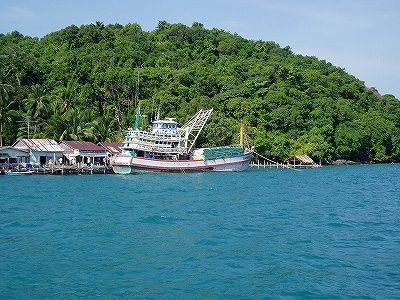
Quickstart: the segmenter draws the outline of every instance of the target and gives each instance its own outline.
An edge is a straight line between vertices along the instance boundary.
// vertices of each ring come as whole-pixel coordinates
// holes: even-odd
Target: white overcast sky
[[[78,26],[100,21],[105,24],[114,23],[124,24],[131,23],[139,23],[145,31],[154,30],[160,20],[165,20],[171,23],[183,23],[190,26],[194,22],[203,23],[206,28],[217,28],[236,33],[247,39],[273,41],[283,46],[290,46],[295,53],[315,56],[328,61],[354,75],[365,82],[367,86],[376,88],[383,94],[392,94],[400,99],[400,0],[283,0],[279,1],[265,0],[203,0],[199,1],[181,0],[130,1],[126,0],[92,0],[0,0],[0,34],[16,30],[25,35],[40,37],[73,24]]]

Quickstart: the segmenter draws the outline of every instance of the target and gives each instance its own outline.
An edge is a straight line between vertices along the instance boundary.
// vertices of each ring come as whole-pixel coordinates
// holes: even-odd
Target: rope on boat
[[[279,163],[268,158],[260,154],[253,150],[253,153],[267,161],[279,166],[280,164]],[[295,171],[301,171],[301,170],[291,167],[287,165],[281,164],[281,165],[283,168],[287,168]]]

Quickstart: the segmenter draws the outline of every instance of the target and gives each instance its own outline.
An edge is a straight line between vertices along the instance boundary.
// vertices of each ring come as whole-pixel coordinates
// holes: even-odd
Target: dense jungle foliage
[[[5,144],[11,144],[19,137],[27,137],[27,123],[21,122],[29,118],[37,122],[31,123],[30,137],[61,140],[122,141],[124,129],[133,126],[137,104],[135,98],[139,98],[141,110],[146,116],[145,123],[151,121],[158,107],[162,117],[175,117],[181,125],[200,108],[214,108],[214,112],[199,139],[198,146],[237,144],[240,123],[248,124],[250,138],[257,151],[274,159],[283,160],[294,154],[307,154],[317,160],[327,161],[339,158],[361,161],[397,161],[400,157],[400,102],[392,95],[382,95],[342,69],[317,58],[293,54],[289,47],[282,48],[274,42],[251,41],[218,29],[207,30],[198,22],[189,27],[181,24],[172,24],[162,21],[154,31],[144,32],[138,24],[104,26],[101,22],[79,27],[72,25],[62,30],[47,35],[41,39],[24,36],[17,32],[0,35],[0,132]],[[138,74],[140,78],[139,90],[137,84]]]

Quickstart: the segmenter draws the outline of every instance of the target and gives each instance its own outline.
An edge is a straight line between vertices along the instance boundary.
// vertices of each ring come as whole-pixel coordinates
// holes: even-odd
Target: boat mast
[[[139,129],[140,119],[140,106],[139,106],[137,111],[135,121],[135,125],[134,129],[137,129],[135,130]]]
[[[201,110],[196,113],[185,125],[180,128],[179,132],[180,138],[179,147],[185,149],[187,153],[191,151],[199,135],[208,119],[212,113],[213,109],[208,110]]]
[[[240,145],[243,149],[250,148],[251,148],[251,146],[249,142],[249,138],[247,134],[247,130],[248,126],[244,124],[241,124],[240,131]]]
[[[135,87],[135,98],[134,103],[135,101],[135,107],[139,106],[138,107],[138,109],[136,115],[135,121],[135,125],[134,129],[139,129],[140,119],[140,110],[139,93],[139,79],[140,81],[139,72],[139,68],[137,71],[137,79]]]
[[[240,145],[243,149],[244,147],[244,126],[245,125],[241,124],[240,131]]]

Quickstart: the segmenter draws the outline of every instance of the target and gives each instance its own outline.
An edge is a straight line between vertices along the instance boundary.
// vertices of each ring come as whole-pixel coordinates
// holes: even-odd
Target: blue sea
[[[400,299],[400,164],[327,167],[297,171],[283,169],[253,169],[238,173],[160,173],[122,176],[118,175],[69,175],[0,176],[0,299],[92,298],[101,299],[119,298],[214,299],[310,299],[354,298],[361,299]]]

